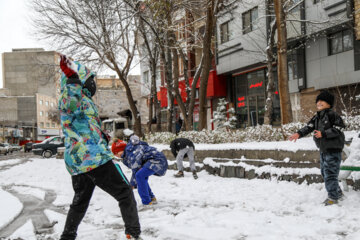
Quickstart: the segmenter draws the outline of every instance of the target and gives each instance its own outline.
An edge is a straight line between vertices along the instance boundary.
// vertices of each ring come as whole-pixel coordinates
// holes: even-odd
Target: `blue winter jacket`
[[[130,140],[126,147],[122,156],[123,162],[126,166],[132,170],[131,186],[136,186],[135,176],[136,172],[143,167],[145,167],[154,171],[156,176],[161,176],[165,175],[168,167],[168,163],[166,158],[164,154],[160,152],[154,147],[150,146],[145,142],[141,141],[137,144],[133,145]]]
[[[61,93],[59,101],[59,107],[61,119],[61,124],[65,140],[65,151],[64,155],[66,167],[68,171],[71,175],[75,175],[87,172],[104,164],[114,158],[114,156],[108,147],[108,143],[106,137],[101,130],[101,122],[98,115],[98,111],[91,97],[90,93],[87,89],[83,89],[81,85],[85,82],[88,77],[95,74],[78,62],[74,62],[77,68],[78,77],[82,84],[67,83],[68,78],[63,73],[61,77]]]

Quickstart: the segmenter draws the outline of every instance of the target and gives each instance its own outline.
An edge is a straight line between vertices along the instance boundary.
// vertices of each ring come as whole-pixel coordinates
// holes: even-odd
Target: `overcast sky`
[[[29,9],[29,0],[0,0],[0,55],[4,52],[11,52],[13,48],[43,48],[46,50],[57,50],[55,49],[51,49],[43,43],[39,42],[34,38],[31,24],[30,15],[31,9]],[[2,65],[2,57],[0,57],[0,88],[4,87],[3,86]],[[139,74],[140,70],[138,65],[133,68],[130,74]]]
[[[10,52],[14,48],[44,48],[49,51],[46,47],[42,45],[33,38],[30,33],[31,27],[29,16],[28,14],[29,10],[27,4],[30,1],[22,0],[0,0],[0,53],[6,52]],[[0,87],[4,86],[3,85],[2,77],[2,58],[0,58]]]

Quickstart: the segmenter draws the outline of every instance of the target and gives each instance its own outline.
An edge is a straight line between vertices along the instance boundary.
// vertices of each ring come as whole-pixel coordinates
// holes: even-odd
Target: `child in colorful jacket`
[[[165,156],[162,152],[157,151],[157,149],[148,145],[146,142],[140,141],[138,136],[132,135],[128,143],[122,156],[123,162],[126,166],[132,170],[132,175],[130,183],[133,187],[137,187],[139,195],[144,205],[150,205],[156,203],[156,199],[148,183],[148,179],[150,175],[162,176],[166,173],[168,166],[167,160]]]
[[[77,229],[85,214],[95,187],[98,186],[116,199],[119,203],[121,214],[125,223],[125,232],[129,238],[140,239],[140,227],[135,198],[128,182],[120,168],[113,163],[114,156],[108,148],[108,143],[105,135],[101,130],[101,123],[98,115],[98,111],[92,99],[96,91],[96,84],[94,80],[95,74],[84,66],[77,62],[70,62],[65,56],[61,55],[60,67],[63,73],[61,77],[61,93],[59,101],[59,107],[61,118],[61,124],[65,140],[65,151],[64,155],[66,168],[72,177],[72,183],[75,194],[68,213],[63,233],[62,234],[60,240],[75,240],[77,233]]]

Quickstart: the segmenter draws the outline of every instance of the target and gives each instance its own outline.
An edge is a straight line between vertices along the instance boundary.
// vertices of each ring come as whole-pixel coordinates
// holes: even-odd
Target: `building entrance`
[[[265,97],[262,95],[259,95],[255,96],[251,96],[247,99],[249,99],[249,113],[248,115],[250,119],[249,120],[249,124],[250,122],[251,126],[255,126],[258,124],[262,124],[264,123],[265,103]]]

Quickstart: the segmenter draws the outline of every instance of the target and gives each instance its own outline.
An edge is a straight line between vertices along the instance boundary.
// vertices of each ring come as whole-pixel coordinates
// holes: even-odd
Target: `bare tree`
[[[127,79],[135,54],[137,33],[136,12],[129,8],[123,1],[118,0],[100,1],[102,0],[86,1],[64,0],[33,0],[33,5],[37,16],[34,20],[36,27],[42,35],[43,38],[51,41],[58,51],[66,53],[75,59],[86,62],[92,65],[105,66],[116,72],[118,76],[125,88],[129,104],[135,121],[134,128],[136,134],[142,136],[141,123],[141,118],[130,89]]]
[[[157,84],[156,80],[158,72],[157,73],[157,68],[159,61],[159,45],[150,42],[155,39],[154,34],[150,31],[148,31],[148,27],[144,25],[142,18],[139,18],[139,27],[143,41],[144,48],[146,53],[146,57],[150,69],[151,79],[150,83],[149,112],[148,133],[152,132],[152,120],[154,115],[153,110],[154,109],[156,121],[156,131],[161,131],[161,109],[159,100],[157,96]],[[139,50],[142,51],[141,46],[139,46]]]
[[[203,63],[202,71],[200,77],[199,102],[199,112],[200,116],[199,123],[199,130],[207,128],[207,102],[206,97],[207,91],[208,79],[211,68],[213,56],[212,51],[212,42],[214,34],[214,28],[216,25],[219,2],[218,0],[206,0],[206,16],[205,31],[202,49]]]
[[[266,50],[267,56],[267,69],[268,83],[266,89],[266,96],[265,109],[264,120],[264,124],[268,124],[268,125],[272,123],[273,108],[273,104],[275,85],[273,69],[273,64],[275,60],[273,49],[274,49],[275,39],[275,34],[277,26],[275,21],[273,21],[271,25],[270,30],[268,41],[268,45]]]
[[[292,112],[290,101],[290,97],[288,83],[287,57],[287,36],[286,21],[286,17],[284,9],[284,4],[287,0],[281,0],[277,1],[275,0],[274,3],[275,13],[276,17],[277,31],[278,41],[277,39],[278,59],[278,79],[280,100],[281,118],[281,123],[285,124],[289,123],[293,121]]]

